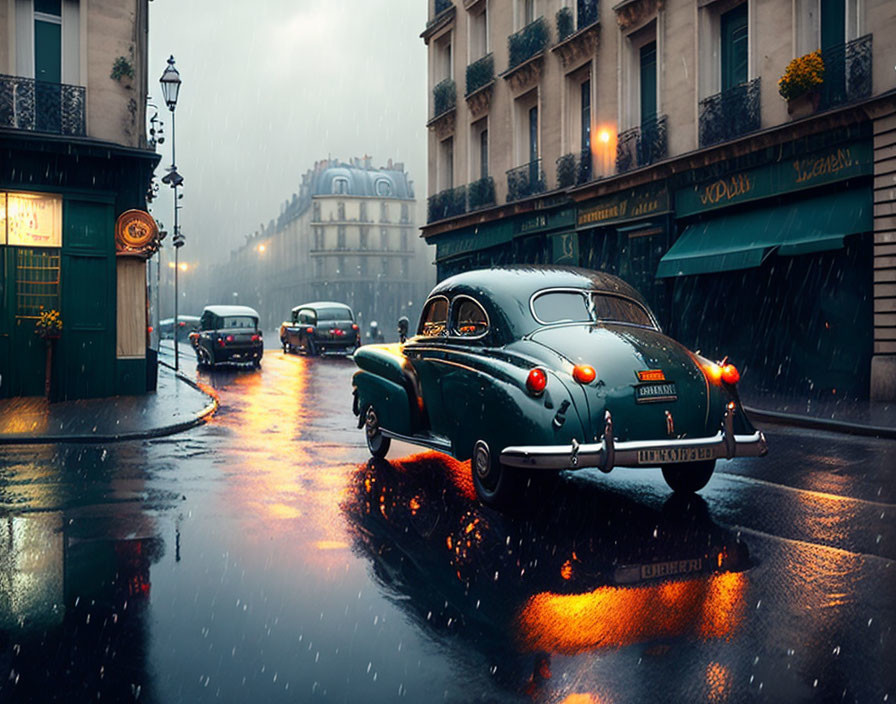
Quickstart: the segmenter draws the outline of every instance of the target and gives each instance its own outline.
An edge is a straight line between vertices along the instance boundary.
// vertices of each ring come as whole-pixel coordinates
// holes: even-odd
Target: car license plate
[[[701,558],[686,559],[645,564],[624,566],[617,568],[614,574],[614,581],[618,584],[629,584],[654,579],[660,579],[699,572],[703,569],[703,562]]]
[[[647,403],[677,400],[677,393],[675,383],[659,383],[657,384],[648,384],[640,385],[635,387],[635,400],[639,403]]]
[[[712,448],[704,447],[685,447],[681,448],[663,448],[638,450],[638,462],[642,465],[659,465],[677,463],[684,463],[710,459],[714,458]]]

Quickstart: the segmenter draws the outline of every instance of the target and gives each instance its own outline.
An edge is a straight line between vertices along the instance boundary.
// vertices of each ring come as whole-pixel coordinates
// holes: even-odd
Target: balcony
[[[572,153],[564,155],[558,159],[556,163],[557,171],[557,183],[559,188],[568,188],[586,183],[592,179],[592,156],[589,148],[581,151],[578,155]]]
[[[598,0],[578,0],[577,11],[577,30],[581,30],[597,22],[599,18],[599,7]]]
[[[0,127],[71,136],[84,136],[86,131],[85,126],[85,87],[38,81],[33,79],[4,75],[0,75]]]
[[[454,80],[449,78],[443,80],[434,87],[433,92],[433,120],[455,109],[456,107],[456,86]]]
[[[760,78],[733,87],[700,101],[699,110],[699,132],[700,146],[705,147],[731,140],[760,128]]]
[[[454,6],[452,0],[434,0],[434,17],[437,17],[444,12]]]
[[[822,50],[822,59],[824,63],[824,79],[820,92],[819,108],[823,110],[871,96],[872,86],[872,35],[869,34],[847,43]]]
[[[548,27],[544,18],[540,17],[509,37],[508,41],[509,53],[509,69],[512,69],[544,51],[549,41]]]
[[[638,127],[633,128],[619,134],[617,145],[616,166],[617,172],[621,173],[651,164],[667,157],[666,115],[655,117],[645,121]]]
[[[466,71],[466,89],[465,96],[469,96],[492,82],[494,78],[494,62],[493,55],[490,53],[467,66]]]
[[[440,220],[464,214],[466,211],[466,188],[462,186],[460,187],[446,189],[432,196],[428,200],[428,213],[427,222],[430,223]]]
[[[507,202],[514,202],[544,192],[546,188],[544,172],[541,167],[541,158],[507,171],[507,179],[508,187]]]
[[[494,181],[491,177],[484,177],[469,184],[467,188],[468,202],[469,211],[472,211],[492,206],[496,204],[495,188]]]

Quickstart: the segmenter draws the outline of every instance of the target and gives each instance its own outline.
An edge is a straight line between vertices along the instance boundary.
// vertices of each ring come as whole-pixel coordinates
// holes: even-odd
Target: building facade
[[[145,131],[145,97],[147,93],[147,0],[90,0],[1,0],[0,5],[0,289],[0,397],[44,394],[48,350],[52,344],[52,396],[55,400],[145,392],[154,382],[146,360],[146,290],[145,259],[116,255],[115,225],[122,212],[145,209],[147,189],[158,157],[147,145]],[[48,342],[34,333],[41,311],[58,310],[64,325],[58,340]]]
[[[428,216],[423,237],[437,248],[438,278],[469,268],[513,262],[571,264],[607,270],[631,282],[648,298],[667,331],[712,357],[731,356],[758,389],[787,389],[813,395],[896,398],[896,69],[896,4],[883,0],[632,0],[604,4],[590,0],[430,0],[429,21],[421,36],[428,46],[430,91]],[[807,76],[820,62],[823,72]]]
[[[355,311],[364,334],[373,320],[388,337],[394,332],[398,316],[416,315],[435,278],[416,224],[416,203],[412,182],[402,164],[389,162],[384,168],[373,168],[368,157],[346,163],[336,160],[319,161],[302,178],[300,189],[282,208],[279,216],[247,238],[244,245],[231,253],[230,261],[214,270],[212,294],[215,300],[237,302],[257,308],[266,329],[276,329],[296,305],[317,300],[332,300],[346,303]]]

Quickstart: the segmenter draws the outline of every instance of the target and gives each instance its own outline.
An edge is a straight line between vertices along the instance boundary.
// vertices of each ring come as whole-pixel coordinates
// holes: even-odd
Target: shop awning
[[[867,189],[849,189],[835,194],[806,199],[775,208],[760,208],[732,215],[715,217],[688,227],[659,262],[656,277],[660,278],[720,272],[757,267],[776,249],[779,255],[790,256],[843,248],[843,237],[872,230],[872,198]]]

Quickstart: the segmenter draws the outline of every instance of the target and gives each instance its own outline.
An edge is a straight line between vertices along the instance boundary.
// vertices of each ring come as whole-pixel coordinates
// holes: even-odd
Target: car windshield
[[[230,329],[234,328],[239,329],[255,329],[256,325],[255,319],[249,316],[227,316],[222,318],[222,323],[220,327]]]
[[[616,322],[627,323],[650,327],[655,327],[647,311],[640,305],[628,299],[613,295],[598,292],[576,291],[550,291],[534,295],[533,308],[536,318],[544,324],[567,322]]]
[[[317,309],[316,313],[318,321],[352,321],[353,319],[351,311],[347,308],[335,307],[323,308]]]

